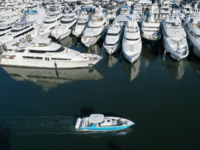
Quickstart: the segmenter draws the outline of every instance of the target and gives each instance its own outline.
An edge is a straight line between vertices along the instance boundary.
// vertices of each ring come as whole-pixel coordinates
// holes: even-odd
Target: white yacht
[[[123,54],[127,60],[131,63],[132,63],[138,59],[141,53],[142,47],[141,37],[140,34],[140,30],[136,20],[132,20],[132,21],[127,22],[126,26],[124,30],[124,34],[122,44],[122,50]]]
[[[196,13],[195,15],[194,13],[189,17],[187,17],[184,21],[184,27],[187,34],[188,42],[189,45],[193,47],[192,49],[193,53],[199,57],[200,57],[200,13]]]
[[[95,44],[98,40],[104,36],[106,32],[109,25],[109,23],[106,17],[103,13],[101,9],[102,8],[99,8],[92,17],[90,21],[89,22],[87,27],[83,33],[82,37],[81,38],[81,42],[87,47],[89,47]]]
[[[125,5],[121,7],[120,15],[126,15],[130,14],[130,10],[129,6]]]
[[[103,44],[104,47],[106,52],[110,55],[117,51],[121,45],[121,42],[123,33],[123,29],[122,25],[114,22],[109,28],[106,35],[105,40]]]
[[[73,68],[86,67],[90,67],[94,65],[100,60],[102,59],[102,57],[98,55],[92,54],[86,54],[67,48],[62,47],[60,44],[53,43],[50,38],[37,38],[39,39],[34,39],[33,41],[23,44],[18,47],[16,46],[8,47],[6,51],[2,53],[1,65],[6,66],[19,66],[28,67],[49,68]]]
[[[88,5],[93,4],[93,1],[91,0],[83,0],[80,2],[84,5]]]
[[[164,19],[169,16],[171,15],[171,10],[170,5],[166,4],[162,4],[164,5],[161,5],[160,10],[160,14],[159,18],[160,20]]]
[[[55,38],[60,40],[70,35],[71,32],[77,21],[77,17],[78,17],[76,13],[71,11],[70,11],[64,15],[60,22],[60,24],[58,24],[52,32],[51,35],[52,36]]]
[[[188,46],[186,38],[186,34],[183,27],[181,23],[181,21],[179,17],[174,17],[174,15],[173,15],[170,17],[165,18],[162,22],[162,26],[163,42],[164,47],[167,53],[168,52],[169,52],[171,57],[176,60],[179,61],[184,58],[188,56],[189,52]]]
[[[154,13],[153,15],[152,10],[151,8],[149,15],[146,20],[142,20],[141,25],[141,34],[143,42],[147,47],[149,47],[153,48],[156,44],[161,39],[160,28],[160,22],[159,20],[154,18]]]
[[[142,9],[142,5],[138,3],[134,4],[134,7],[133,14],[139,15],[141,17],[143,13]]]
[[[186,15],[191,15],[193,13],[193,9],[191,5],[189,4],[185,4],[187,5],[182,5],[181,9],[180,9],[182,13],[184,13]]]
[[[10,32],[9,31],[6,35],[5,34],[1,40],[1,44],[5,44],[3,45],[8,46],[20,43],[21,42],[29,37],[33,36],[32,35],[32,34],[36,34],[38,30],[39,26],[38,27],[35,23],[34,25],[33,22],[29,22],[24,19],[23,19],[19,22],[17,22]]]
[[[116,14],[118,9],[116,6],[112,5],[108,5],[105,7],[107,11],[107,19],[108,19],[112,20],[116,18]]]
[[[74,28],[72,32],[73,35],[77,37],[80,37],[84,31],[87,26],[89,19],[90,21],[90,17],[91,15],[86,12],[88,11],[81,11],[80,15],[79,15],[77,23]]]
[[[16,20],[12,19],[10,19],[6,21],[0,23],[0,39],[7,33],[11,31],[12,28],[15,24]]]
[[[4,12],[0,15],[0,22],[1,22],[5,21],[9,19],[13,19],[17,21],[20,19],[20,15],[22,15],[18,12],[8,10]]]
[[[40,28],[39,30],[39,34],[40,36],[45,38],[49,36],[53,30],[59,22],[61,18],[62,18],[64,14],[62,12],[64,7],[59,5],[55,5],[51,7],[50,6],[50,11],[47,16],[46,18],[45,16],[43,23]]]

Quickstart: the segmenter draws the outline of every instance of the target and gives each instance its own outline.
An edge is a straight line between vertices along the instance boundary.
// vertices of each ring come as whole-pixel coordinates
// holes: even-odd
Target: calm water
[[[92,68],[76,69],[64,69],[60,70],[7,67],[0,67],[0,149],[23,150],[47,149],[50,150],[77,150],[82,149],[95,150],[163,150],[199,150],[200,148],[200,80],[200,59],[191,53],[188,58],[179,62],[174,62],[167,54],[165,62],[163,56],[164,51],[161,43],[157,48],[153,50],[143,47],[141,57],[133,64],[129,64],[123,56],[121,50],[112,56],[108,56],[104,51],[102,46],[103,40],[99,41],[96,45],[88,49],[84,48],[79,40],[73,37],[68,37],[61,42],[63,46],[68,46],[81,52],[92,53],[96,53],[105,57],[99,63]],[[87,116],[92,113],[101,113],[112,116],[120,116],[134,121],[136,125],[127,130],[119,132],[101,133],[97,133],[77,132],[74,128],[74,124],[77,117]]]

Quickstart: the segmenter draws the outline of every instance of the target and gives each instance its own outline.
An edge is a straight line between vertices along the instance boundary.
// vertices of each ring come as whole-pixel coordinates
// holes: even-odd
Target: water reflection
[[[102,57],[103,53],[103,45],[102,38],[101,40],[97,42],[97,43],[90,47],[89,48],[85,47],[83,50],[84,53],[87,53],[101,55]]]
[[[131,64],[124,59],[126,58],[122,57],[120,59],[120,61],[119,61],[122,66],[122,68],[126,75],[129,79],[131,81],[135,79],[139,73],[140,69],[140,61],[141,57],[140,59],[141,56],[140,56],[137,61]]]
[[[70,47],[76,43],[77,43],[78,40],[79,39],[73,36],[69,36],[59,41],[56,42],[58,42],[64,47]]]
[[[5,127],[4,129],[3,125],[0,125],[0,149],[5,150],[10,150],[11,149],[10,146],[10,139],[12,136],[11,131],[9,127]]]
[[[178,62],[177,62],[171,59],[170,56],[166,55],[165,60],[163,63],[163,67],[166,67],[170,74],[178,80],[179,80],[183,77],[185,70],[185,66],[186,62],[185,61],[187,60],[182,60]]]
[[[119,55],[120,57],[120,52],[117,52],[112,55],[108,55],[107,53],[105,53],[104,58],[104,62],[108,68],[113,67],[118,61]]]
[[[150,62],[152,62],[156,60],[158,56],[159,52],[159,44],[158,46],[159,42],[153,49],[148,48],[144,46],[142,47],[142,51],[141,55],[143,56],[144,59],[145,57],[144,62],[146,67],[149,66]]]
[[[200,77],[200,58],[195,55],[194,53],[190,53],[187,59],[188,59],[189,64],[193,71],[197,76],[199,79]]]
[[[86,68],[66,69],[48,69],[30,68],[10,67],[2,67],[10,76],[12,78],[18,81],[22,81],[25,80],[30,81],[43,87],[43,89],[48,91],[49,89],[54,88],[64,83],[79,80],[98,80],[103,78],[103,76],[97,71],[93,68]]]

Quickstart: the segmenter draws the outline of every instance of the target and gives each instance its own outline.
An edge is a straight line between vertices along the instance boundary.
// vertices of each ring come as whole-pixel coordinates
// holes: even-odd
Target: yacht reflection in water
[[[184,75],[186,62],[185,61],[187,60],[182,60],[178,62],[177,62],[173,60],[167,55],[166,54],[165,60],[163,64],[163,68],[165,66],[171,75],[177,79],[178,80],[180,80],[183,76]]]
[[[141,57],[140,59],[141,55],[135,62],[131,64],[126,61],[124,57],[122,57],[120,58],[120,62],[122,66],[122,68],[129,79],[131,81],[132,81],[138,76],[140,69],[140,61]]]
[[[30,81],[34,83],[42,86],[44,90],[48,91],[49,89],[54,88],[58,86],[67,82],[70,82],[80,80],[98,80],[103,78],[103,76],[97,71],[93,68],[86,68],[66,69],[59,69],[61,70],[55,69],[46,69],[28,68],[8,67],[2,67],[10,76],[12,78],[18,81],[22,81],[25,80]]]
[[[104,61],[105,65],[109,68],[113,67],[118,61],[120,54],[119,50],[118,52],[117,52],[112,55],[108,55],[106,52],[104,55]]]
[[[69,36],[59,41],[58,42],[64,47],[71,47],[71,46],[76,44],[78,40],[78,39],[72,36]]]
[[[96,54],[102,56],[103,54],[103,42],[102,44],[101,40],[92,46],[88,48],[86,47],[84,48],[83,53]]]
[[[190,66],[195,74],[196,74],[199,79],[200,79],[200,58],[195,55],[194,53],[190,53],[188,57],[187,58],[188,61]]]

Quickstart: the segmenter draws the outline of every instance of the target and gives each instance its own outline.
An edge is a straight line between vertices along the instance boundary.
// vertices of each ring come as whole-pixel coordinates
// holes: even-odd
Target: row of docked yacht
[[[46,10],[43,14],[39,13],[38,8],[25,11],[25,16],[21,18],[18,23],[19,19],[2,21],[0,27],[7,25],[9,26],[4,33],[2,31],[1,45],[4,45],[8,47],[21,43],[29,37],[33,39],[44,38],[44,39],[50,36],[56,39],[61,40],[70,35],[71,33],[77,37],[81,37],[81,42],[87,47],[94,45],[99,39],[105,37],[103,45],[108,54],[112,54],[122,47],[122,52],[127,60],[132,63],[138,59],[141,53],[142,47],[142,40],[148,46],[153,47],[161,39],[161,35],[163,35],[163,44],[166,52],[169,52],[172,58],[178,61],[188,56],[189,52],[189,48],[187,42],[185,30],[187,25],[183,25],[183,21],[188,22],[187,20],[190,16],[190,22],[195,17],[189,14],[195,12],[190,10],[188,14],[188,5],[180,5],[182,9],[178,13],[173,8],[171,3],[167,2],[150,4],[148,2],[149,11],[144,15],[143,9],[147,9],[147,5],[142,3],[129,4],[129,3],[121,5],[123,7],[117,7],[109,4],[102,7],[100,6],[96,7],[92,5],[85,6],[74,4],[65,4],[65,6],[58,4],[51,5],[45,4]],[[113,23],[109,27],[110,19],[114,19],[116,17]],[[187,32],[187,35],[190,34],[194,37],[199,34],[192,34]],[[125,19],[121,21],[117,19],[120,15],[120,17]],[[120,10],[119,16],[115,16],[118,10]],[[194,49],[199,49],[195,44]],[[134,9],[133,11],[131,6],[133,5]],[[107,12],[104,11],[106,7]],[[37,17],[42,16],[40,19]],[[181,13],[185,15],[180,15]]]

